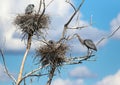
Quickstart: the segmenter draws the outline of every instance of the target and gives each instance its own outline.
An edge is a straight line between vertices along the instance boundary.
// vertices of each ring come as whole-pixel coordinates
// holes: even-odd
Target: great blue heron
[[[84,40],[84,44],[88,49],[92,49],[96,51],[97,51],[97,49],[95,45],[92,40],[88,39],[86,39]]]
[[[91,49],[97,51],[97,49],[94,43],[91,39],[83,39],[77,34],[75,34],[78,38],[82,45],[84,45],[88,48],[88,52],[90,48]]]
[[[33,13],[34,9],[34,4],[30,4],[26,7],[25,12],[25,14],[29,14]]]

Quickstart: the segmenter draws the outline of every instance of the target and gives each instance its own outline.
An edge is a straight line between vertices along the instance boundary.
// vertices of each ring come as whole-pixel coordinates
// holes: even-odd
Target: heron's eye
[[[50,39],[49,44],[53,44],[55,43],[51,40]]]
[[[35,6],[33,5],[32,5],[33,7]]]
[[[50,43],[51,44],[53,44],[52,40]]]

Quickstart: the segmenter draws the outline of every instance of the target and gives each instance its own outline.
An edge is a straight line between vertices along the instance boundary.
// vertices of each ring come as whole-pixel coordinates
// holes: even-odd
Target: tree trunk
[[[49,80],[48,80],[46,85],[51,85],[51,84],[54,74],[56,67],[53,66],[50,72],[49,76]]]
[[[27,45],[26,49],[22,62],[20,70],[18,77],[18,79],[16,85],[20,85],[20,81],[21,81],[24,68],[25,63],[27,56],[28,53],[30,49],[31,45],[32,36],[30,36],[28,35]]]

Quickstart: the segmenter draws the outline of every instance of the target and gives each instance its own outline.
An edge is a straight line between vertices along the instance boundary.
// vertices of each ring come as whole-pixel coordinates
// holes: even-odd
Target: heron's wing
[[[87,38],[84,42],[87,47],[89,47],[89,48],[97,51],[97,49],[95,45],[92,40],[88,39]]]

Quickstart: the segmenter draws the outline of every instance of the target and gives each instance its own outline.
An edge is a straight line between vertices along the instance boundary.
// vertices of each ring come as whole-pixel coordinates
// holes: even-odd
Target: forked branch
[[[68,21],[64,26],[64,28],[62,34],[62,38],[65,36],[66,30],[68,27],[68,26],[75,16],[82,6],[85,0],[82,0],[82,1],[79,6],[73,14]],[[75,7],[73,5],[72,7],[75,9]],[[69,3],[70,5],[70,2]]]
[[[74,10],[75,12],[76,10],[75,6],[70,2],[71,1],[66,0],[66,3],[70,4],[71,6]]]
[[[85,0],[82,0],[81,4],[79,6],[73,14],[65,25],[67,27],[70,23],[76,14],[80,9],[82,6]]]
[[[32,76],[43,76],[48,74],[34,74],[39,71],[43,68],[47,67],[48,65],[43,66],[45,67],[41,66],[29,72],[24,76],[22,78],[19,82],[18,85],[25,79]]]
[[[67,27],[67,29],[79,29],[86,28],[92,26],[93,22],[92,24],[92,14],[90,18],[90,23],[86,25],[80,26],[71,27]],[[76,23],[77,22],[79,22],[77,17]]]

